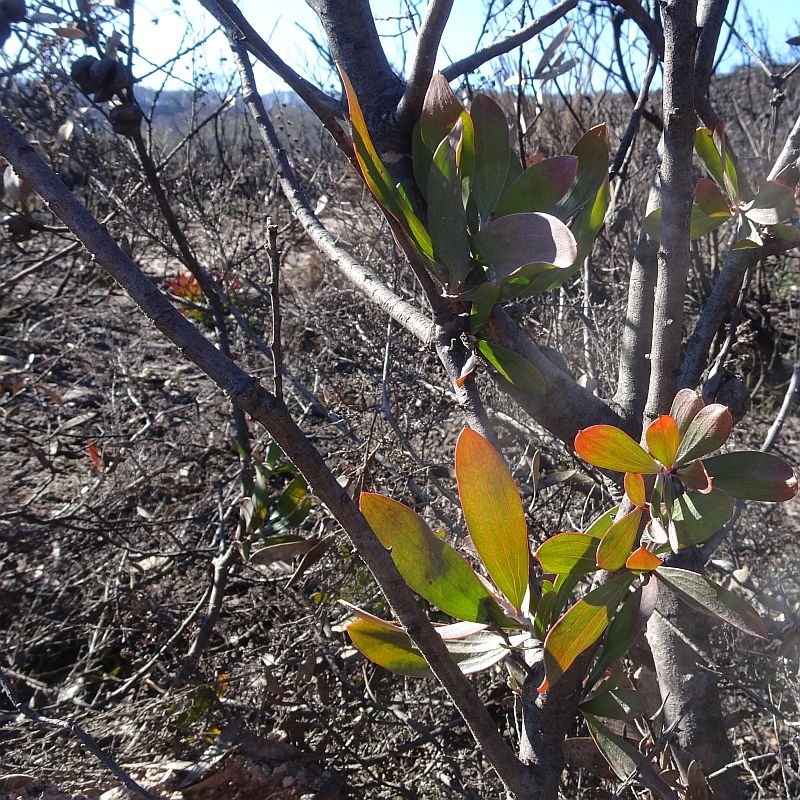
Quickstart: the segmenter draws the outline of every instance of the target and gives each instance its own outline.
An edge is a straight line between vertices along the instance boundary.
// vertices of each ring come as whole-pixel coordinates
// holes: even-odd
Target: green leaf
[[[259,534],[276,534],[296,527],[304,521],[310,512],[311,504],[311,499],[306,482],[301,476],[297,476],[288,484],[278,499],[265,522],[259,529]]]
[[[651,578],[652,584],[648,584],[644,591],[641,586],[628,595],[608,626],[598,658],[593,667],[588,682],[588,686],[594,686],[612,664],[625,655],[642,632],[655,607],[657,596],[657,582]]]
[[[700,127],[696,130],[694,147],[703,164],[719,186],[725,186],[725,179],[722,159],[714,141],[713,132],[709,129]],[[735,196],[728,200],[735,201]]]
[[[623,720],[629,720],[646,713],[646,705],[640,693],[633,689],[621,688],[598,693],[588,700],[580,704],[579,708],[582,713],[587,713],[601,717]]]
[[[579,431],[575,438],[574,447],[579,457],[599,468],[623,472],[630,472],[644,474],[658,474],[661,466],[642,447],[623,431],[611,425],[595,425]]]
[[[356,157],[365,182],[372,193],[378,201],[404,228],[421,254],[428,259],[433,259],[433,249],[429,234],[413,210],[407,197],[398,191],[379,157],[370,137],[356,93],[346,73],[340,68],[340,74],[348,101],[353,141]]]
[[[536,396],[540,396],[546,394],[546,383],[537,368],[529,361],[511,350],[483,339],[476,339],[476,348],[502,376],[518,390]]]
[[[358,619],[347,625],[347,632],[354,644],[369,660],[390,671],[412,677],[430,677],[432,674],[423,656],[414,646],[410,638],[401,628],[385,621],[372,618],[370,619]]]
[[[622,568],[632,551],[637,535],[642,516],[642,508],[637,508],[630,513],[615,521],[603,537],[597,549],[596,558],[597,566],[610,572],[616,571]]]
[[[434,154],[427,181],[428,199],[428,230],[432,241],[435,258],[447,267],[449,278],[449,290],[456,294],[471,268],[469,242],[467,236],[467,221],[462,198],[461,179],[456,166],[456,153],[451,141],[446,138],[440,144]]]
[[[456,446],[455,469],[459,494],[467,527],[472,541],[492,580],[516,610],[520,610],[528,587],[529,573],[529,553],[526,522],[518,490],[503,458],[482,435],[466,427],[460,435]]]
[[[605,180],[601,183],[593,199],[586,203],[572,221],[571,228],[578,244],[578,255],[575,263],[580,265],[589,254],[596,237],[603,225],[610,200],[610,183],[607,175]]]
[[[704,577],[690,571],[662,566],[655,571],[656,577],[692,608],[713,617],[718,618],[745,632],[761,638],[767,638],[767,632],[763,622],[757,612],[744,599]]]
[[[713,486],[737,498],[760,501],[777,502],[789,500],[797,494],[798,488],[797,476],[791,466],[776,456],[758,451],[738,451],[719,455],[704,459],[702,463],[713,480]]]
[[[683,437],[675,459],[675,464],[683,465],[696,458],[704,456],[720,448],[729,438],[733,425],[733,418],[726,406],[715,403],[703,407],[689,424]]]
[[[547,212],[563,197],[575,181],[579,159],[573,155],[564,155],[541,160],[526,169],[511,185],[503,195],[495,211],[497,217],[519,212]]]
[[[757,224],[769,226],[785,222],[793,215],[795,208],[795,202],[794,191],[786,186],[774,181],[766,181],[760,188],[753,200],[748,203],[742,205],[742,211],[748,219]]]
[[[474,174],[472,185],[473,197],[482,223],[488,220],[501,197],[507,178],[511,153],[509,128],[504,112],[494,100],[483,94],[476,94],[472,102],[470,112],[474,130],[474,145],[475,151]]]
[[[530,296],[547,291],[569,277],[573,272],[572,268],[560,268],[551,264],[541,263],[535,263],[526,265],[515,270],[499,282],[501,302],[506,302],[512,299]]]
[[[584,714],[588,728],[598,748],[621,781],[625,781],[632,775],[636,774],[638,780],[663,800],[675,800],[677,795],[646,756],[640,753],[634,744],[611,731],[591,714]]]
[[[608,131],[605,125],[598,125],[586,132],[571,150],[573,156],[578,156],[577,181],[570,192],[554,213],[561,219],[566,221],[580,210],[588,203],[594,203],[604,184],[608,179],[609,155]]]
[[[544,645],[544,658],[546,677],[539,689],[539,693],[545,691],[553,685],[569,667],[578,655],[594,644],[606,628],[615,611],[634,579],[633,575],[625,573],[616,576],[606,583],[591,591],[575,604],[556,622],[547,635]]]
[[[495,278],[501,278],[526,265],[541,262],[564,268],[572,266],[577,254],[577,246],[574,237],[568,228],[557,218],[547,214],[534,212],[511,214],[497,218],[472,237],[474,255],[477,261],[490,267]]]
[[[696,391],[689,389],[681,389],[676,395],[672,403],[669,414],[676,420],[681,436],[684,435],[689,425],[694,418],[705,405],[701,397]]]
[[[470,310],[470,328],[472,333],[476,334],[484,327],[500,297],[500,287],[493,283],[487,281],[481,284],[468,295],[472,302]]]
[[[674,418],[668,415],[662,415],[652,422],[646,430],[645,437],[650,453],[663,465],[668,468],[673,464],[681,441],[681,437],[678,425]]]
[[[360,503],[361,510],[381,543],[390,550],[394,562],[403,578],[410,588],[445,613],[462,620],[483,623],[500,622],[505,618],[498,605],[473,570],[460,554],[434,534],[422,518],[405,505],[382,495],[362,492]]]
[[[545,573],[560,574],[585,574],[598,569],[595,559],[599,540],[583,533],[571,532],[564,532],[551,537],[544,542],[536,551],[535,555]]]
[[[730,494],[714,489],[709,493],[690,491],[680,496],[674,502],[670,513],[675,526],[678,549],[683,549],[707,540],[725,525],[733,515],[734,501]]]
[[[585,534],[600,539],[605,534],[612,525],[619,510],[619,506],[615,506],[596,517],[585,531]]]

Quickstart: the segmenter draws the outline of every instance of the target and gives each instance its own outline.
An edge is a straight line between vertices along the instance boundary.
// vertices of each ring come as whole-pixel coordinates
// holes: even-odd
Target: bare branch
[[[158,329],[225,392],[232,402],[265,428],[305,477],[322,503],[331,511],[373,573],[394,612],[448,693],[499,776],[510,790],[522,796],[529,796],[534,783],[533,778],[506,744],[473,685],[461,672],[450,656],[441,638],[419,607],[415,596],[404,582],[387,551],[374,535],[355,504],[289,414],[285,406],[220,351],[171,305],[167,298],[118,246],[4,115],[0,115],[0,150],[19,175],[29,181],[51,210],[77,236],[94,258],[125,290],[140,309],[151,319]]]
[[[615,4],[625,11],[632,21],[634,21],[643,33],[657,53],[663,60],[665,49],[664,34],[657,23],[649,13],[642,6],[639,0],[616,0]]]
[[[432,77],[436,58],[444,29],[451,13],[454,0],[430,0],[419,35],[413,63],[404,94],[398,105],[396,116],[396,124],[401,131],[410,131],[414,123],[420,115],[424,98]]]
[[[241,47],[232,42],[231,46],[238,65],[242,82],[244,100],[257,124],[266,148],[276,168],[282,190],[298,219],[316,245],[358,289],[374,303],[425,344],[432,343],[434,336],[434,323],[393,292],[372,272],[358,263],[337,245],[335,239],[325,228],[313,212],[295,176],[254,85],[252,71],[247,58]]]
[[[338,119],[342,114],[342,107],[339,101],[330,97],[301,76],[285,63],[255,30],[232,0],[197,0],[201,5],[219,22],[229,37],[241,43],[260,61],[275,73],[297,94],[332,133],[334,128],[341,128]]]
[[[696,122],[692,79],[687,80],[686,64],[694,61],[696,42],[696,28],[693,3],[674,0],[663,4],[665,38],[668,43],[664,65],[664,153],[660,170],[663,204],[661,242],[658,258],[658,274],[654,311],[650,382],[646,407],[646,415],[653,418],[667,410],[675,393],[680,366],[682,338],[683,306],[690,256],[690,216],[694,189],[691,168]]]
[[[449,81],[475,70],[492,59],[510,51],[531,39],[561,19],[578,5],[578,0],[563,0],[530,24],[515,34],[497,42],[451,65],[442,71],[445,78]]]

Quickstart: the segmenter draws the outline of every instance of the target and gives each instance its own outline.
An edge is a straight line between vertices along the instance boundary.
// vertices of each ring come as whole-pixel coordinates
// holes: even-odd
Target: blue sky
[[[261,34],[285,60],[308,78],[321,83],[327,76],[304,29],[320,37],[322,29],[313,11],[301,0],[286,0],[280,4],[272,0],[241,0],[238,4]],[[140,0],[137,4],[137,46],[156,63],[184,37],[187,18],[196,37],[209,33],[215,28],[214,22],[197,2],[185,0],[178,6],[166,0]],[[739,27],[743,36],[749,40],[752,34],[745,22],[745,15],[751,16],[756,23],[762,22],[768,34],[768,44],[774,56],[786,62],[800,58],[800,47],[785,46],[785,38],[800,35],[800,2],[796,0],[742,0]],[[443,66],[474,51],[477,44],[484,3],[480,0],[456,0],[453,14],[445,32],[439,66]],[[379,21],[379,29],[386,34],[387,52],[393,53],[397,63],[401,63],[402,53],[397,34],[400,0],[371,0],[373,12]],[[220,64],[220,57],[225,57],[227,47],[223,36],[214,36],[208,45],[193,54],[194,62],[187,58],[176,72],[176,76],[189,78],[193,68],[199,64],[215,71],[229,68],[230,62]],[[285,87],[264,70],[256,73],[263,93]],[[535,64],[551,34],[549,30],[541,42],[531,42],[526,49],[526,58]],[[739,48],[731,47],[725,66],[731,68],[742,62]],[[566,48],[570,56],[586,59],[574,43]],[[537,9],[551,6],[550,0],[538,0]],[[414,36],[405,37],[406,47],[413,48]],[[159,83],[156,75],[145,81],[151,86]],[[172,89],[180,85],[180,80],[172,80],[169,85]],[[145,69],[141,65],[136,73],[143,76]],[[150,21],[157,18],[157,25]]]

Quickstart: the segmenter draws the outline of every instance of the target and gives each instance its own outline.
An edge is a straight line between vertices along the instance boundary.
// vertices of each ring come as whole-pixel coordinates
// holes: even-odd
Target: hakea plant
[[[661,583],[694,608],[762,638],[767,631],[756,611],[737,595],[699,574],[663,565],[663,555],[706,541],[732,517],[735,498],[777,502],[791,499],[798,490],[796,474],[782,459],[756,450],[711,455],[728,440],[734,422],[727,408],[718,404],[705,405],[697,393],[685,389],[677,395],[670,411],[647,426],[644,448],[619,429],[603,424],[579,431],[574,446],[579,457],[599,468],[624,473],[624,504],[601,515],[583,532],[563,532],[545,541],[535,553],[541,574],[531,583],[531,561],[524,511],[516,485],[501,455],[480,434],[465,428],[456,445],[455,471],[466,527],[487,577],[477,571],[414,511],[386,496],[362,493],[360,507],[377,537],[388,548],[403,579],[416,593],[457,622],[436,627],[457,664],[467,674],[496,664],[513,653],[531,669],[543,658],[545,676],[538,691],[547,691],[580,655],[603,638],[585,688],[587,699],[581,708],[597,730],[598,745],[602,734],[594,715],[613,716],[608,709],[621,707],[621,690],[608,671],[639,635]],[[368,659],[388,669],[409,676],[430,676],[430,667],[402,628],[346,603],[354,617],[346,629],[354,643]],[[596,587],[570,606],[570,598],[580,579],[598,572]]]

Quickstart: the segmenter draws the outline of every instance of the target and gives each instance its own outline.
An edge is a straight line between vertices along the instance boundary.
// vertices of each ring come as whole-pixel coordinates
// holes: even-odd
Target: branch
[[[0,689],[17,712],[38,725],[48,728],[66,732],[73,736],[110,772],[119,780],[134,797],[144,798],[144,800],[155,800],[154,796],[138,784],[130,775],[125,772],[107,752],[100,747],[96,740],[75,721],[67,721],[44,716],[18,699],[2,673],[0,673]]]
[[[276,74],[296,93],[332,134],[338,143],[342,136],[346,137],[338,119],[342,114],[342,107],[339,101],[330,97],[301,76],[285,63],[255,30],[232,0],[197,0],[222,26],[229,38],[241,43],[260,61]]]
[[[281,188],[297,218],[320,251],[373,303],[383,310],[403,327],[425,344],[431,344],[434,338],[434,323],[410,304],[400,298],[393,292],[373,273],[358,263],[337,245],[335,239],[324,227],[314,213],[294,175],[293,171],[254,85],[253,74],[249,62],[240,45],[231,42],[231,47],[239,68],[244,100],[259,129],[262,139],[277,172]]]
[[[651,46],[663,60],[665,51],[665,46],[664,35],[657,23],[649,13],[642,6],[638,0],[616,0],[615,4],[625,11],[631,20],[635,22],[647,39]]]
[[[404,582],[387,551],[376,538],[355,504],[330,470],[322,457],[292,419],[284,405],[258,384],[257,380],[224,355],[172,306],[166,297],[121,249],[4,115],[0,115],[0,150],[19,175],[30,182],[52,212],[77,236],[94,258],[122,287],[159,330],[226,393],[232,403],[245,411],[268,431],[313,488],[314,492],[342,527],[372,572],[394,612],[455,704],[487,758],[510,790],[522,795],[530,787],[530,778],[497,729],[475,688],[451,658],[441,638],[419,607],[415,596]]]
[[[654,311],[650,382],[646,407],[646,416],[654,418],[668,409],[676,390],[683,335],[683,306],[690,259],[690,219],[693,196],[692,160],[696,121],[694,106],[693,80],[686,75],[686,63],[693,63],[696,43],[694,4],[683,0],[672,0],[663,4],[666,50],[664,65],[664,154],[660,170],[663,205],[661,239],[658,257],[658,273]]]
[[[419,34],[415,56],[404,94],[398,105],[395,120],[400,132],[410,131],[420,114],[426,92],[431,80],[442,35],[452,10],[454,0],[431,0]]]
[[[563,0],[522,30],[450,65],[441,72],[449,82],[460,76],[474,71],[485,63],[498,56],[508,52],[528,41],[558,21],[577,6],[579,0]]]
[[[504,310],[497,308],[493,313],[489,324],[483,333],[487,339],[514,351],[534,365],[544,378],[547,388],[546,395],[536,396],[518,391],[507,382],[503,382],[503,387],[527,413],[560,440],[571,445],[578,431],[590,424],[605,423],[626,428],[624,420],[599,398],[579,384],[546,356],[543,352],[511,319]]]

